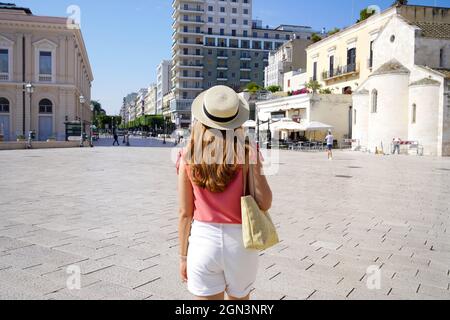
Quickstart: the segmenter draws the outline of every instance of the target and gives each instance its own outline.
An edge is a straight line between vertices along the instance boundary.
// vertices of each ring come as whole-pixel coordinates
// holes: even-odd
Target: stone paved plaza
[[[0,299],[191,299],[190,295],[179,279],[178,270],[176,173],[170,158],[171,150],[153,140],[153,148],[117,148],[105,147],[59,150],[3,151],[0,157]],[[382,157],[349,152],[337,152],[334,161],[328,161],[323,153],[281,152],[279,173],[270,178],[275,198],[272,214],[283,242],[261,255],[260,271],[253,298],[260,299],[450,299],[450,159],[410,157]],[[78,266],[81,271],[81,290],[69,290],[66,285],[69,266]],[[380,275],[379,289],[372,289],[377,282],[376,274]]]

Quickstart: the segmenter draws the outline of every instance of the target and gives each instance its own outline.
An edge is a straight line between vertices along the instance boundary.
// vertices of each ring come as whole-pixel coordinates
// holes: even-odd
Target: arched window
[[[39,106],[39,113],[42,114],[52,114],[53,112],[53,105],[51,101],[47,99],[44,99],[40,101]]]
[[[374,89],[372,92],[372,107],[371,109],[372,113],[377,113],[378,107],[378,94],[377,90]]]
[[[9,113],[10,109],[10,105],[9,100],[8,100],[5,98],[0,98],[0,113]]]
[[[417,105],[414,103],[412,106],[412,115],[411,120],[412,124],[415,124],[417,119]]]

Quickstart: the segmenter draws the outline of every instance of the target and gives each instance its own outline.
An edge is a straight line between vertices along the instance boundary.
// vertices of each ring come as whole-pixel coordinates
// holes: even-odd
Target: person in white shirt
[[[327,144],[328,159],[331,160],[333,159],[333,154],[334,136],[332,134],[331,129],[328,133],[328,134],[325,139]]]
[[[398,155],[400,155],[400,147],[402,140],[399,138],[394,138],[393,140],[393,144],[394,148],[393,152],[394,156],[397,151]]]

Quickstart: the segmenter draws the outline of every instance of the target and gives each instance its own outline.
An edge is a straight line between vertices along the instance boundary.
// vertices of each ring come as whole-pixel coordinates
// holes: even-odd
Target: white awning
[[[277,121],[275,121],[270,124],[270,130],[273,131],[282,131],[299,132],[304,131],[302,126],[300,123],[296,122],[291,119],[285,118],[286,119],[281,119]],[[260,131],[268,131],[269,127],[267,123],[264,124],[260,126]]]
[[[303,129],[302,131],[315,131],[328,130],[333,129],[333,126],[319,122],[315,121],[311,121],[313,122],[306,123],[302,123],[301,125]]]
[[[255,128],[256,126],[256,122],[253,120],[249,120],[243,124],[243,127],[246,128]]]

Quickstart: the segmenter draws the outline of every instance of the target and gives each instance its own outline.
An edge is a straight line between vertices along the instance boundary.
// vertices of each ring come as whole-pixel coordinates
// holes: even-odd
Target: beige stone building
[[[373,71],[374,55],[374,43],[383,28],[391,18],[397,14],[412,22],[418,21],[434,23],[446,22],[450,18],[447,8],[432,7],[408,5],[396,5],[361,22],[351,26],[312,45],[307,48],[307,64],[308,80],[317,80],[326,88],[333,89],[333,93],[351,93],[369,77]]]
[[[73,123],[82,121],[87,132],[92,120],[92,114],[90,110],[91,92],[91,84],[93,80],[93,76],[82,34],[80,29],[66,18],[35,16],[29,9],[17,7],[13,5],[0,5],[0,130],[3,134],[5,140],[14,140],[21,135],[26,136],[30,130],[36,130],[36,139],[44,141],[51,137],[61,140],[66,140],[66,123]]]

